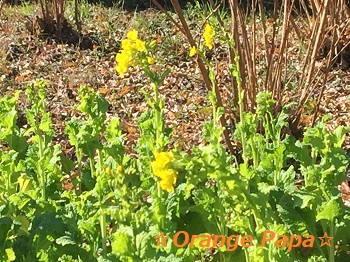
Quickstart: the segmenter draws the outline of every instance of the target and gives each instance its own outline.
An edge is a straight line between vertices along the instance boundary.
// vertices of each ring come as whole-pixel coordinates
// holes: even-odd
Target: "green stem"
[[[245,142],[244,131],[244,125],[245,127],[244,118],[244,106],[243,102],[244,94],[244,90],[242,90],[241,82],[240,71],[238,64],[239,64],[239,58],[237,55],[235,59],[237,65],[235,68],[237,74],[236,78],[238,91],[239,98],[238,100],[239,108],[239,112],[241,127],[241,131],[240,129],[242,147],[243,155],[243,159],[245,162],[248,161],[247,157],[246,140]]]
[[[103,256],[105,259],[106,255],[106,243],[107,239],[106,224],[106,217],[101,207],[100,212],[100,226],[102,242]]]
[[[334,252],[335,252],[334,247],[334,242],[333,245],[331,243],[331,246],[329,248],[329,257],[328,261],[330,262],[334,262],[335,261]],[[335,229],[334,231],[334,224],[332,219],[330,227],[330,236],[332,236],[333,238],[335,231],[334,233]],[[332,240],[334,241],[334,239]]]
[[[155,101],[152,107],[154,108],[155,112],[155,119],[156,139],[156,150],[161,150],[164,145],[162,137],[161,137],[164,132],[164,124],[162,116],[162,111],[163,107],[160,100],[158,88],[161,82],[162,82],[161,78],[158,77],[157,74],[153,73],[148,63],[141,65],[145,73],[150,79],[152,83],[153,89],[155,96]]]
[[[161,137],[162,133],[163,135],[164,128],[162,116],[162,107],[160,101],[158,89],[158,84],[154,82],[153,85],[154,86],[155,100],[154,111],[155,109],[155,119],[156,139],[156,148],[157,150],[161,150],[163,146],[163,141]]]
[[[10,196],[11,194],[10,190],[11,180],[11,176],[15,173],[14,170],[14,162],[12,162],[10,168],[10,172],[7,172],[6,187],[7,196]]]
[[[160,183],[161,182],[157,181],[157,195],[160,200],[162,197],[162,192],[160,187]]]
[[[161,206],[165,204],[162,201],[162,191],[160,186],[160,182],[158,180],[157,183],[157,198],[158,196],[157,202],[158,200]],[[164,218],[162,218],[160,224],[159,228],[161,231],[164,230],[165,226],[164,223],[164,221],[165,223]],[[159,209],[162,210],[162,208]],[[159,210],[158,211],[159,213]]]
[[[249,257],[249,253],[247,249],[248,248],[243,248],[244,253],[245,257],[245,261],[247,262],[250,261]]]
[[[46,200],[46,179],[44,171],[43,163],[44,157],[44,151],[42,137],[39,130],[38,129],[38,134],[37,132],[38,138],[39,155],[38,168],[38,174],[40,181],[42,195],[42,199]]]
[[[94,160],[94,154],[91,154],[91,151],[89,147],[89,160],[91,175],[93,178],[96,174],[95,166],[94,163],[95,165]]]
[[[159,127],[160,119],[160,112],[159,101],[159,97],[158,88],[156,84],[154,84],[155,102],[155,121],[156,135],[156,139],[157,149],[160,149],[159,141],[160,133]]]
[[[253,156],[253,163],[255,170],[258,166],[259,161],[257,151],[255,147],[253,136],[251,136],[250,141],[251,148]]]
[[[107,231],[106,220],[106,216],[103,211],[103,204],[102,199],[103,201],[103,197],[100,192],[99,198],[100,214],[100,226],[102,242],[103,256],[104,257],[106,257],[106,249]],[[96,173],[97,177],[98,176],[97,180],[99,181],[99,177],[102,175],[103,169],[103,161],[102,154],[100,149],[97,149],[97,159],[98,163]]]
[[[76,149],[76,153],[78,165],[78,172],[77,170],[78,174],[77,179],[78,180],[77,187],[78,189],[77,194],[80,195],[82,191],[81,186],[82,167],[82,153],[81,148],[77,146]]]

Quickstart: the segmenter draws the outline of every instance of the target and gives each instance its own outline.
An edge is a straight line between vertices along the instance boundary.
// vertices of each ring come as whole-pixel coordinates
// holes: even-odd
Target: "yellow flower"
[[[122,66],[118,65],[115,67],[115,69],[119,74],[122,78],[123,78],[127,70],[127,67]]]
[[[112,173],[111,172],[111,169],[108,165],[105,169],[105,173],[108,174]]]
[[[160,187],[164,190],[168,192],[174,192],[174,188],[173,183],[167,180],[161,180],[160,183]]]
[[[160,187],[164,190],[170,192],[174,192],[174,185],[176,182],[176,171],[170,167],[171,162],[173,159],[173,154],[170,152],[163,152],[159,153],[155,153],[155,161],[152,162],[151,165],[155,176],[161,179],[160,182]]]
[[[121,45],[121,51],[116,55],[116,59],[117,65],[114,69],[121,75],[119,76],[124,77],[124,75],[127,71],[129,66],[134,66],[140,63],[144,63],[144,58],[147,54],[147,50],[145,42],[138,38],[138,31],[132,30],[127,33],[127,38],[122,40]],[[152,59],[148,59],[149,65],[153,60]],[[143,55],[139,55],[140,52]]]
[[[197,52],[196,47],[194,46],[192,46],[190,50],[189,55],[190,57],[194,56]]]
[[[153,57],[148,57],[147,59],[148,63],[152,65],[153,64],[155,63],[155,58]]]
[[[168,168],[170,169],[165,169],[159,172],[159,178],[161,178],[163,180],[170,181],[171,183],[175,183],[176,181],[176,174],[175,170]]]
[[[169,168],[169,165],[170,163],[173,159],[173,154],[170,152],[164,152],[158,153],[159,152],[155,153],[155,161],[152,162],[151,165],[156,176],[160,176],[158,174],[164,169]]]
[[[205,43],[206,46],[210,49],[214,48],[213,47],[213,39],[215,35],[215,32],[213,28],[210,24],[206,24],[203,35]]]
[[[123,170],[123,166],[121,165],[120,164],[117,168],[117,172],[121,173]]]
[[[119,73],[121,77],[124,77],[125,72],[126,73],[129,66],[132,65],[132,55],[130,51],[124,50],[123,51],[117,54],[116,57],[117,65],[115,69]]]
[[[146,47],[145,42],[139,39],[136,39],[135,42],[134,47],[137,51],[142,52],[146,51]]]
[[[138,38],[138,30],[137,32],[134,28],[133,30],[128,32],[127,34],[127,38],[131,40],[136,41]]]
[[[122,50],[132,50],[133,48],[133,42],[129,39],[124,39],[123,41],[122,39],[121,46]]]
[[[176,172],[172,169],[165,169],[159,174],[161,179],[160,183],[160,187],[164,190],[170,192],[174,192],[174,186],[173,186],[176,182]]]

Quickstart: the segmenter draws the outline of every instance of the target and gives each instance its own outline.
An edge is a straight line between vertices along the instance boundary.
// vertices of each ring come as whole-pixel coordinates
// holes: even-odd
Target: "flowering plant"
[[[153,47],[155,42],[151,42],[150,45],[146,46],[146,43],[138,38],[138,31],[134,30],[127,32],[127,38],[122,41],[121,44],[122,49],[116,56],[117,65],[115,68],[122,78],[127,71],[128,67],[133,66],[139,64],[143,67],[155,63],[154,57],[148,55],[148,50]]]
[[[204,28],[203,37],[204,39],[204,43],[207,48],[211,50],[212,48],[213,50],[215,32],[214,28],[208,23],[207,23]],[[194,46],[192,46],[190,50],[189,55],[191,57],[197,54],[197,48]],[[202,51],[200,51],[200,53],[203,57],[202,52]]]

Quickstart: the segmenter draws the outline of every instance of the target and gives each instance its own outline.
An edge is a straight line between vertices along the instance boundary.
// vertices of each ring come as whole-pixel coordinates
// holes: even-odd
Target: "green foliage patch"
[[[26,112],[28,128],[20,128],[16,125],[18,92],[15,96],[1,98],[1,139],[3,146],[0,152],[1,159],[0,252],[2,261],[177,261],[198,261],[209,258],[215,261],[228,261],[235,259],[250,261],[279,261],[283,259],[297,261],[341,261],[350,240],[344,229],[349,226],[349,211],[342,203],[337,186],[344,179],[348,162],[347,154],[341,147],[346,130],[343,126],[329,134],[322,121],[305,132],[303,140],[299,141],[290,136],[280,138],[281,130],[287,124],[285,111],[273,118],[271,108],[273,101],[268,93],[259,94],[257,113],[246,113],[237,128],[236,137],[244,137],[247,144],[242,163],[237,164],[233,155],[229,155],[221,142],[222,129],[213,120],[206,123],[203,132],[207,145],[195,148],[190,154],[172,149],[171,168],[177,173],[173,192],[168,192],[159,187],[160,180],[153,174],[152,165],[156,133],[154,110],[144,113],[139,122],[141,134],[136,150],[138,158],[127,154],[123,144],[124,139],[118,118],[106,119],[107,101],[88,87],[82,86],[79,91],[80,103],[77,107],[83,118],[67,121],[66,130],[70,143],[76,147],[77,162],[64,157],[58,145],[52,145],[53,130],[49,114],[45,106],[45,83],[40,82],[28,86],[26,94],[31,103]],[[228,236],[233,234],[253,236],[257,241],[249,249],[238,246],[236,250],[228,252],[225,247],[216,247],[212,253],[197,245],[178,248],[169,240],[166,247],[156,247],[155,237],[161,232],[170,236],[183,230],[194,236],[207,233]],[[262,248],[260,244],[265,230],[270,230],[282,235],[311,235],[316,237],[315,245],[309,253],[297,248],[277,248],[273,242]],[[73,171],[75,164],[78,177],[74,182],[74,190],[65,190],[61,185],[63,175]],[[334,238],[331,247],[320,247],[317,238],[327,233]],[[261,122],[265,131],[264,135],[254,131]],[[302,185],[297,187],[295,181],[296,176],[305,179]],[[217,108],[215,120],[219,118],[221,110]],[[167,144],[162,143],[163,153]]]

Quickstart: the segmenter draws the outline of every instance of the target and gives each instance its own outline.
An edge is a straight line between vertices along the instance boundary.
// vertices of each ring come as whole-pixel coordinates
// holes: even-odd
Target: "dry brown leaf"
[[[110,89],[104,88],[99,88],[98,91],[99,93],[105,95],[109,92],[110,92]]]

